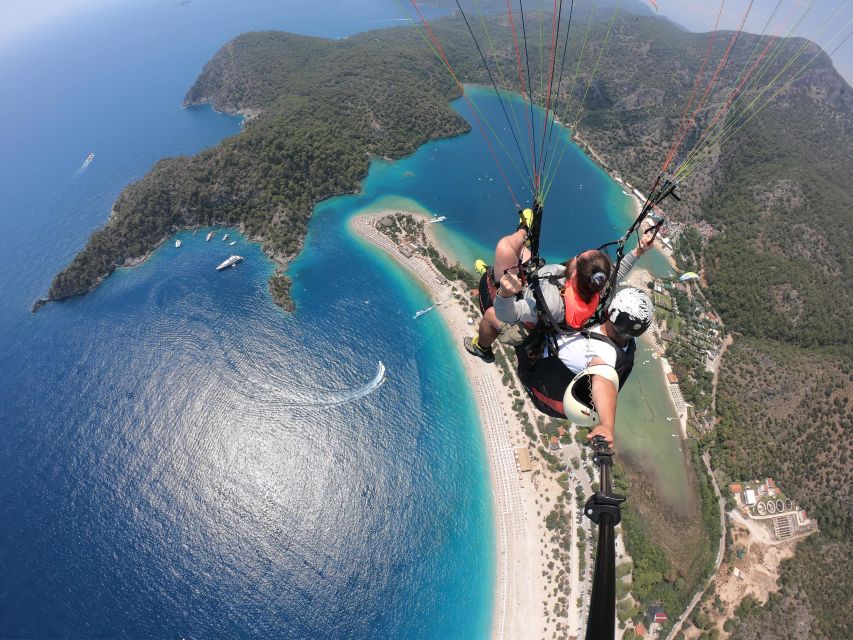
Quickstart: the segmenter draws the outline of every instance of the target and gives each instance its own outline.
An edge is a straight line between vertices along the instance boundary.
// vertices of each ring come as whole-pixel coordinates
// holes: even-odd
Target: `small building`
[[[636,626],[634,630],[635,634],[637,638],[644,638],[646,634],[646,630],[644,625],[641,623]]]
[[[678,378],[674,373],[670,372],[666,374],[669,384],[678,384]]]
[[[738,494],[742,492],[743,490],[742,485],[737,483],[732,483],[734,484],[730,484],[730,491],[734,494]]]
[[[557,436],[552,436],[550,440],[549,448],[552,450],[559,450],[561,447],[559,440]]]
[[[413,252],[410,246],[405,244],[398,247],[399,252],[406,258],[412,258]]]
[[[756,498],[755,491],[751,489],[747,489],[744,493],[744,501],[746,505],[754,505],[756,502]]]
[[[743,578],[741,571],[736,567],[734,568],[733,569],[733,575],[737,578],[742,580]]]
[[[647,621],[649,625],[658,623],[659,624],[665,623],[668,619],[667,615],[661,606],[657,605],[654,605],[649,607],[647,611]]]
[[[566,434],[566,430],[564,427],[560,426],[559,428],[558,426],[558,433],[561,438]]]

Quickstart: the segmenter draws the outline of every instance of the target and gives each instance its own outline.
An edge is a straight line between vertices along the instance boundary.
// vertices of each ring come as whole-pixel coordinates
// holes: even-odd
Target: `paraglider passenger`
[[[520,347],[518,373],[534,404],[541,411],[554,417],[567,418],[579,426],[595,427],[587,437],[603,436],[612,448],[613,443],[618,392],[625,383],[633,368],[637,337],[643,334],[651,325],[653,317],[653,303],[645,292],[632,286],[617,291],[607,307],[606,320],[586,330],[557,337],[557,353],[549,353],[547,347],[542,355],[531,362]],[[512,287],[502,279],[501,292],[495,300],[495,308],[500,318],[502,305],[512,302]]]
[[[519,213],[520,224],[513,234],[503,237],[497,244],[493,267],[488,267],[481,261],[477,260],[477,268],[483,274],[480,285],[480,299],[483,315],[476,338],[464,337],[464,346],[468,352],[488,362],[494,361],[492,346],[507,323],[526,323],[534,326],[538,320],[536,301],[530,287],[516,288],[514,309],[505,308],[504,317],[496,316],[493,301],[501,277],[508,277],[521,283],[517,267],[531,258],[527,243],[534,212],[529,208]],[[539,270],[542,298],[554,318],[568,329],[580,329],[590,320],[599,304],[599,293],[608,282],[613,268],[608,256],[599,250],[588,250],[562,264],[547,264]],[[641,237],[637,247],[623,258],[617,279],[623,279],[638,258],[651,248],[655,234],[647,233]]]

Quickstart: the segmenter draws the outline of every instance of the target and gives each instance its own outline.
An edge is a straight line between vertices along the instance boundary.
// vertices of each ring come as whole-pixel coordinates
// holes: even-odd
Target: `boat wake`
[[[289,401],[284,402],[284,406],[330,406],[353,401],[367,396],[384,383],[386,379],[386,370],[384,364],[379,360],[376,374],[370,382],[358,388],[335,390],[314,389],[306,390],[311,397],[303,400]]]

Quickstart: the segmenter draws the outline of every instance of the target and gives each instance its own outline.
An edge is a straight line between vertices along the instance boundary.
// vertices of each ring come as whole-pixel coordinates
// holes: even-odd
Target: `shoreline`
[[[534,473],[522,474],[513,461],[512,447],[528,448],[530,444],[511,404],[513,400],[496,364],[486,364],[466,353],[460,337],[474,333],[480,312],[475,310],[465,287],[445,280],[428,258],[416,252],[405,255],[400,250],[403,245],[377,229],[377,222],[384,217],[402,214],[421,222],[432,219],[428,214],[392,207],[385,210],[356,214],[348,220],[349,228],[363,239],[379,248],[412,275],[436,303],[447,300],[446,304],[436,305],[446,327],[451,334],[475,396],[487,452],[493,498],[496,554],[492,638],[549,637],[556,621],[543,613],[543,603],[550,605],[548,593],[555,585],[546,573],[546,562],[551,559],[546,538],[548,534],[541,522],[550,507],[537,498],[551,502],[564,491],[540,461],[534,462]],[[661,345],[649,331],[649,343],[661,357],[668,400],[679,420],[681,443],[687,440],[688,413],[678,385],[669,384],[665,374],[670,370]],[[558,633],[581,628],[587,602],[575,588],[585,589],[584,584],[573,582],[568,597],[568,610],[562,617],[569,629],[555,629]],[[423,232],[427,244],[451,265],[458,262],[452,252],[438,240],[431,225],[424,225]],[[629,282],[644,289],[651,274],[647,269],[638,268],[632,271]],[[574,573],[579,558],[573,552],[570,572]],[[534,461],[539,458],[536,445],[529,449]],[[548,632],[529,635],[540,626]],[[636,213],[642,205],[632,197]],[[592,489],[581,482],[580,486],[588,493]],[[527,507],[516,513],[518,503]],[[628,559],[624,548],[619,557]],[[511,520],[517,526],[507,527]],[[521,502],[515,503],[517,492]]]
[[[541,602],[548,586],[543,574],[546,558],[539,543],[543,528],[536,517],[540,494],[532,473],[522,474],[515,459],[515,449],[528,443],[523,428],[516,418],[501,378],[503,372],[496,366],[474,358],[464,350],[461,337],[471,332],[468,292],[445,279],[429,261],[417,254],[405,257],[394,242],[375,228],[376,222],[389,214],[402,213],[420,221],[429,220],[429,215],[410,211],[387,210],[356,215],[348,221],[349,228],[361,238],[379,248],[407,271],[429,294],[437,308],[447,329],[453,337],[459,359],[464,368],[474,395],[487,456],[494,514],[495,548],[494,596],[490,637],[500,639],[541,637],[535,630],[547,626]],[[425,231],[435,250],[452,259],[429,231]]]
[[[688,421],[688,405],[684,399],[678,384],[669,382],[667,375],[673,371],[665,353],[665,349],[660,343],[656,335],[661,329],[659,322],[656,318],[651,329],[644,334],[645,338],[653,348],[661,363],[664,375],[664,379],[672,407],[679,420],[679,424],[682,443],[688,439],[687,427]],[[648,269],[641,267],[636,267],[628,274],[627,281],[631,286],[646,290],[646,282],[655,277]]]
[[[32,306],[31,313],[35,313],[47,304],[54,303],[80,296],[88,295],[95,290],[118,269],[131,269],[142,265],[158,251],[167,242],[179,233],[187,231],[196,232],[202,229],[230,229],[242,235],[248,242],[260,244],[264,254],[275,266],[274,275],[282,274],[286,268],[298,253],[293,255],[282,255],[270,252],[265,246],[264,238],[257,236],[250,236],[246,234],[243,222],[232,223],[214,222],[209,224],[182,225],[174,227],[158,241],[152,248],[142,255],[131,257],[125,257],[121,263],[114,263],[108,272],[100,275],[86,290],[59,297],[51,297],[49,294],[37,299]],[[107,223],[113,218],[116,211],[112,208]],[[274,302],[287,311],[285,307],[273,296]]]

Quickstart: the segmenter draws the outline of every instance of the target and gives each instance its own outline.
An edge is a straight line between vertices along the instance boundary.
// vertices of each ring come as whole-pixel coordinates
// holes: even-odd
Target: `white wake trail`
[[[368,395],[382,385],[386,379],[385,375],[386,369],[383,363],[379,360],[376,374],[372,380],[363,386],[352,389],[333,390],[313,389],[309,392],[313,397],[310,399],[291,401],[286,400],[282,403],[286,406],[328,406],[340,404],[362,398]]]

